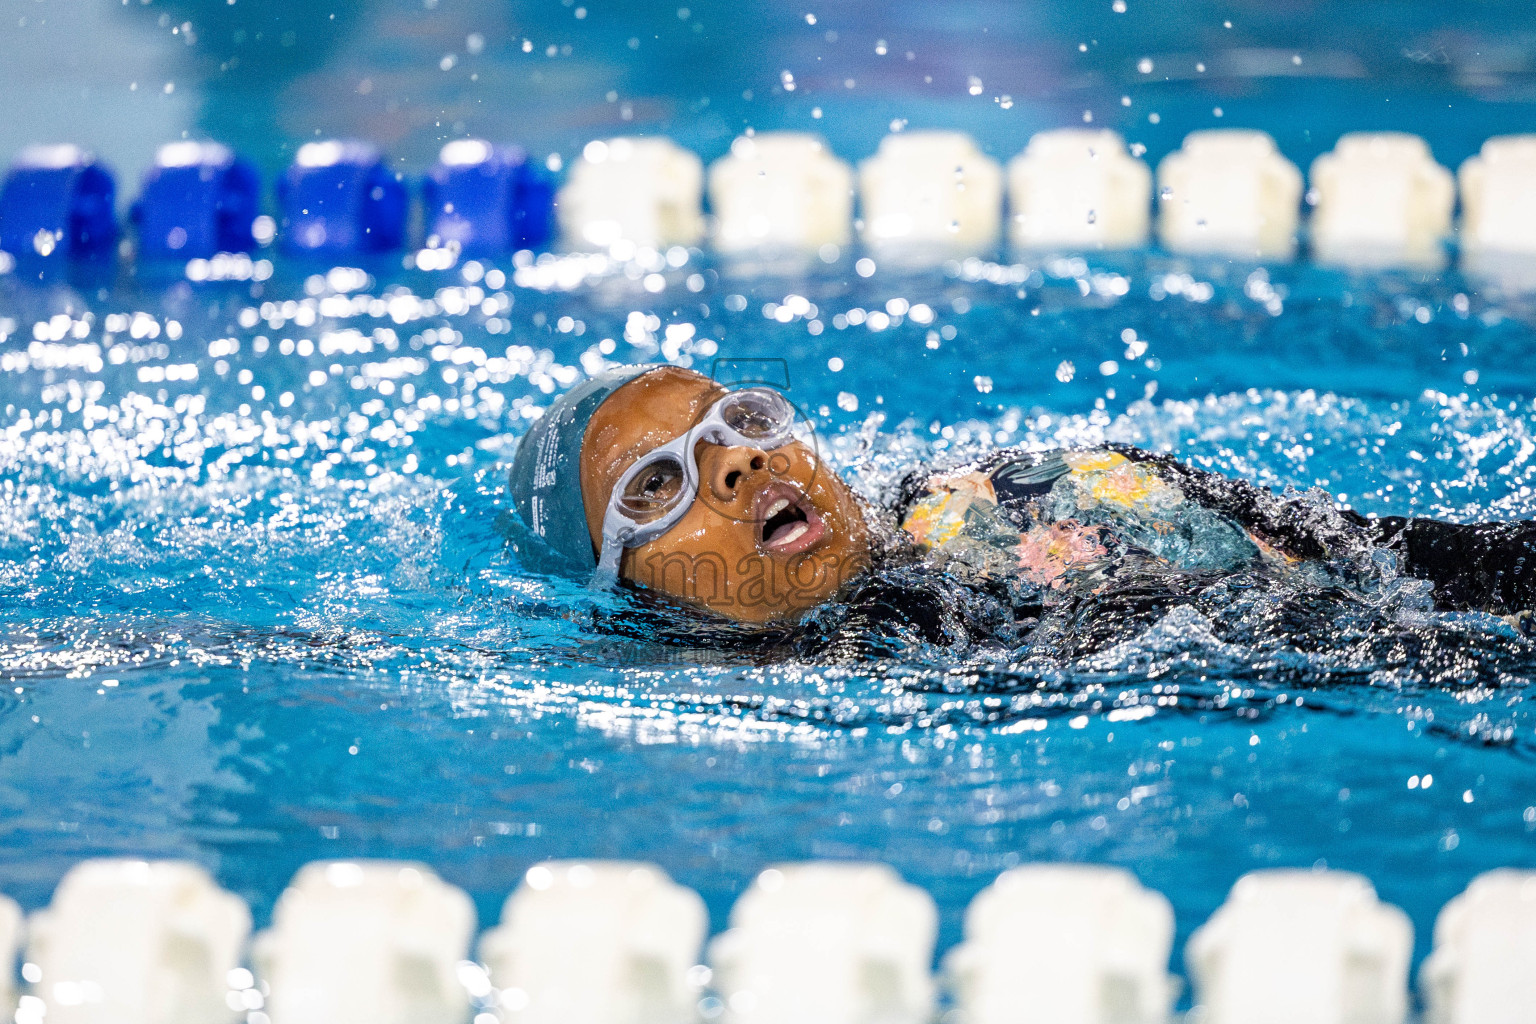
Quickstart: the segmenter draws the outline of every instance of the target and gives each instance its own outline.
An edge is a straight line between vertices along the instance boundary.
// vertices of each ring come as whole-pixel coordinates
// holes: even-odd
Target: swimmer
[[[1065,655],[1100,649],[1178,605],[1240,601],[1246,591],[1288,595],[1271,611],[1304,632],[1308,615],[1336,622],[1341,606],[1376,608],[1383,580],[1425,581],[1393,592],[1430,610],[1482,610],[1506,617],[1523,632],[1536,601],[1536,523],[1464,524],[1394,517],[1367,519],[1317,494],[1291,497],[1127,446],[1040,452],[1005,449],[966,465],[913,473],[887,508],[860,497],[793,432],[794,408],[771,388],[724,386],[696,372],[660,364],[608,370],[560,397],[521,442],[509,478],[514,508],[537,541],[600,587],[623,585],[670,603],[750,626],[789,626],[836,646],[836,635],[858,635],[861,653],[880,653],[910,642],[1052,635]]]

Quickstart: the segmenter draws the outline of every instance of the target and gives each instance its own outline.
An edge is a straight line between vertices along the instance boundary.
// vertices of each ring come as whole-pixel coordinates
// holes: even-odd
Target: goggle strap
[[[609,589],[618,583],[619,567],[625,546],[620,537],[605,535],[599,562],[587,589],[600,591]]]

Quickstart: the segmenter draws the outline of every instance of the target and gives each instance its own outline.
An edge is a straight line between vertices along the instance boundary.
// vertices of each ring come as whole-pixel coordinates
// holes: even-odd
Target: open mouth
[[[761,502],[759,546],[762,550],[780,553],[795,553],[807,549],[824,535],[824,527],[804,496],[789,488],[773,488]]]

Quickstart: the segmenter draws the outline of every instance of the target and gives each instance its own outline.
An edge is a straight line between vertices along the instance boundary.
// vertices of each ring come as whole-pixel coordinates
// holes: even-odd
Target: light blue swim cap
[[[551,549],[584,569],[596,569],[597,561],[587,522],[580,480],[582,444],[590,420],[602,403],[624,384],[668,364],[647,364],[616,367],[593,376],[559,397],[523,437],[516,452],[510,474],[509,488],[514,508],[527,528]]]

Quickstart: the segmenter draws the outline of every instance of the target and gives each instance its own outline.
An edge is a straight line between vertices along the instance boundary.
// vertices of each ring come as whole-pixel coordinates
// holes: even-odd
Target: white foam
[[[1349,133],[1339,139],[1334,149],[1313,161],[1310,174],[1316,205],[1310,222],[1312,250],[1319,261],[1357,266],[1404,265],[1434,267],[1444,261],[1443,243],[1450,231],[1455,189],[1450,172],[1436,163],[1424,139],[1403,132]]]
[[[823,140],[814,135],[788,132],[770,132],[735,139],[730,154],[718,160],[709,168],[709,195],[714,218],[713,242],[719,250],[730,253],[754,250],[779,251],[813,251],[824,245],[847,246],[851,233],[853,175],[850,167],[830,153]]]
[[[883,139],[876,154],[859,166],[859,182],[862,206],[862,240],[879,252],[919,262],[955,254],[981,254],[996,247],[1000,230],[1002,198],[1002,171],[997,162],[979,150],[971,138],[958,132],[918,131],[892,134]]]
[[[968,1024],[1162,1024],[1179,989],[1167,972],[1174,931],[1173,909],[1162,895],[1142,887],[1130,873],[1116,868],[1070,865],[1032,865],[1008,870],[972,901],[965,915],[965,941],[947,956],[945,966],[958,1006]]]
[[[1023,248],[1122,249],[1144,245],[1149,235],[1152,179],[1148,166],[1127,152],[1123,138],[1114,131],[1070,128],[1037,133],[1023,152],[1008,163],[1011,242]]]
[[[1536,256],[1536,134],[1493,137],[1485,141],[1479,153],[1464,162],[1459,171],[1462,205],[1461,244],[1463,252],[1470,255],[1501,254]]]
[[[1366,878],[1345,872],[1278,870],[1251,873],[1239,880],[1218,912],[1191,936],[1185,951],[1203,1024],[1401,1024],[1407,1012],[1407,974],[1412,945],[1412,926],[1400,909],[1380,902]]]
[[[661,137],[625,137],[588,142],[560,194],[555,208],[566,246],[576,251],[607,251],[619,243],[659,249],[675,245],[694,245],[703,238],[702,190],[703,168],[698,156]]]
[[[1536,872],[1505,869],[1484,873],[1440,911],[1434,930],[1435,950],[1421,967],[1420,979],[1426,1010],[1426,1024],[1527,1024],[1536,1018],[1536,893]]]
[[[242,900],[219,888],[203,868],[186,862],[103,859],[78,863],[61,881],[48,908],[31,916],[27,957],[32,993],[45,1003],[47,1024],[215,1024],[237,1017],[227,1001],[229,972],[237,967],[250,927],[250,915]]]
[[[1271,137],[1263,132],[1235,129],[1196,131],[1186,137],[1182,148],[1163,159],[1157,170],[1159,194],[1158,231],[1163,245],[1171,251],[1192,254],[1217,254],[1262,259],[1289,258],[1294,254],[1302,184],[1299,170],[1278,152]]]
[[[928,1020],[933,1008],[933,985],[929,970],[935,939],[937,914],[930,895],[903,882],[891,868],[882,864],[810,862],[781,866],[764,871],[736,903],[731,913],[731,928],[711,942],[709,956],[715,972],[714,984],[725,1003],[725,1024],[799,1024],[808,1020],[823,1024],[919,1024]]]
[[[504,906],[501,925],[485,934],[479,950],[497,990],[502,1020],[522,1024],[638,1024],[690,1020],[700,995],[696,968],[708,921],[702,900],[691,890],[674,883],[656,866],[634,862],[558,861],[536,865]]]
[[[275,906],[272,927],[258,936],[251,956],[259,977],[271,987],[265,1011],[273,1024],[460,1024],[468,1010],[468,992],[458,976],[476,926],[472,903],[461,890],[445,883],[425,865],[392,861],[333,861],[309,863],[297,873]]]

